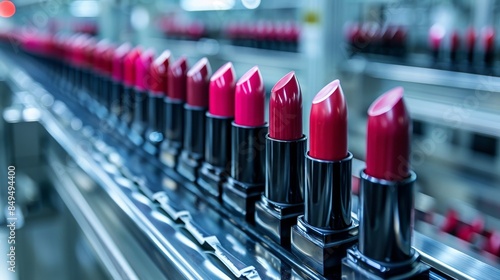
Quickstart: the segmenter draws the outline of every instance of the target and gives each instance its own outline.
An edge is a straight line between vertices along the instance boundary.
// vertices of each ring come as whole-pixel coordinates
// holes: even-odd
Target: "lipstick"
[[[122,112],[124,93],[123,77],[124,73],[124,59],[125,57],[131,49],[131,45],[128,43],[124,43],[116,49],[113,55],[112,68],[112,81],[110,103],[110,124],[116,124],[118,120],[121,116]]]
[[[239,217],[245,218],[248,222],[253,223],[254,219],[255,204],[264,189],[265,181],[265,138],[268,131],[268,127],[265,121],[264,106],[265,108],[265,92],[263,80],[260,71],[256,65],[243,75],[236,84],[235,89],[235,119],[232,123],[231,152],[231,166],[230,175],[227,180],[223,185],[223,189],[222,200],[225,207]]]
[[[84,47],[88,39],[88,37],[81,35],[79,35],[72,41],[70,46],[71,50],[71,69],[69,72],[69,91],[73,93],[78,90],[80,83],[82,75],[82,70],[84,66],[85,62],[84,57]]]
[[[93,90],[92,86],[93,80],[93,68],[92,70],[94,56],[94,52],[97,43],[94,38],[90,38],[85,46],[83,50],[84,54],[85,66],[87,66],[83,68],[82,79],[82,89],[84,94],[79,94],[80,100],[83,104],[85,98],[90,96],[92,90]]]
[[[290,229],[296,222],[299,215],[303,213],[304,163],[304,157],[306,145],[306,138],[302,130],[302,96],[300,86],[294,72],[290,72],[279,80],[272,89],[269,106],[269,132],[266,138],[266,180],[264,193],[256,204],[255,221],[258,229],[263,233],[279,244],[286,248],[290,247]]]
[[[68,68],[66,74],[67,83],[66,84],[69,93],[71,90],[75,75],[76,70],[77,71],[75,59],[76,53],[76,46],[80,41],[80,37],[82,36],[74,35],[69,38],[66,47],[68,51]]]
[[[103,109],[101,113],[103,117],[107,116],[110,111],[111,97],[112,79],[111,81],[113,57],[116,48],[113,44],[109,44],[104,52],[102,58],[101,77],[101,90],[100,88],[101,93],[100,98],[101,96],[100,102]]]
[[[209,85],[209,110],[206,115],[205,159],[200,169],[200,173],[197,182],[201,189],[220,201],[222,192],[222,185],[229,173],[229,163],[231,159],[231,124],[234,118],[235,96],[235,91],[236,75],[232,63],[228,62],[216,71],[211,78]]]
[[[135,59],[135,84],[134,91],[135,95],[134,102],[134,112],[131,133],[129,136],[136,145],[140,145],[144,142],[144,138],[147,122],[149,117],[148,108],[148,85],[150,81],[150,68],[154,58],[155,54],[152,49],[148,49]]]
[[[181,57],[167,68],[167,95],[164,100],[164,104],[165,108],[164,113],[165,122],[164,137],[165,138],[160,147],[160,161],[171,168],[175,168],[177,165],[177,160],[182,147],[184,131],[184,105],[186,98],[187,58]]]
[[[471,64],[472,64],[474,59],[474,50],[476,38],[476,34],[475,33],[474,28],[469,28],[466,35],[466,43],[467,61]]]
[[[330,276],[341,267],[341,259],[346,255],[346,250],[357,241],[358,222],[351,217],[351,185],[352,155],[347,148],[348,131],[347,106],[339,80],[334,80],[319,91],[313,99],[310,114],[309,134],[310,148],[306,156],[306,166],[304,194],[305,202],[305,214],[298,217],[296,225],[292,227],[291,238],[291,251],[305,263],[319,273],[325,276]]]
[[[108,48],[109,44],[108,40],[104,39],[96,44],[93,55],[93,78],[91,84],[91,95],[93,98],[93,105],[89,108],[94,109],[94,111],[102,117],[102,109],[99,103],[100,100],[102,100],[102,95],[101,88],[103,81],[103,60],[104,54]]]
[[[493,28],[489,27],[486,27],[483,32],[484,52],[484,62],[486,67],[490,67],[493,66],[494,58],[494,50],[495,32]]]
[[[153,155],[157,155],[159,146],[164,139],[165,121],[165,107],[164,98],[167,92],[167,83],[168,79],[167,74],[169,66],[169,60],[171,56],[170,50],[166,50],[152,62],[149,69],[150,73],[149,91],[148,100],[148,106],[149,110],[148,115],[148,128],[145,135],[146,137],[146,143],[144,147],[147,152]]]
[[[360,224],[359,229],[359,243],[348,250],[347,256],[343,261],[342,276],[348,279],[372,279],[368,275],[383,278],[402,278],[406,279],[428,274],[428,267],[419,261],[420,255],[411,247],[413,224],[414,202],[414,183],[416,179],[416,174],[410,170],[410,146],[411,120],[403,100],[403,88],[397,87],[385,93],[374,102],[368,110],[366,169],[361,172],[360,204],[359,215]]]
[[[186,90],[187,101],[184,107],[184,116],[185,124],[183,144],[183,149],[180,155],[179,162],[177,166],[177,171],[186,178],[193,182],[196,180],[197,173],[204,156],[205,138],[205,115],[208,105],[208,92],[209,80],[211,73],[211,68],[207,58],[202,58],[188,71],[187,76]]]
[[[130,126],[134,117],[134,109],[135,99],[134,88],[136,75],[135,70],[136,65],[135,63],[136,59],[140,56],[142,51],[140,47],[136,47],[129,52],[123,59],[123,83],[124,87],[123,96],[122,111],[121,118],[122,124],[119,129],[120,134],[126,134],[126,132]]]
[[[445,30],[444,29],[441,25],[437,24],[435,24],[430,28],[429,37],[430,45],[434,62],[437,62],[439,58],[439,54],[441,46],[441,44],[445,34]]]
[[[452,63],[458,62],[457,61],[457,55],[459,50],[460,44],[460,39],[459,35],[457,31],[454,31],[451,36],[450,53],[450,59]]]

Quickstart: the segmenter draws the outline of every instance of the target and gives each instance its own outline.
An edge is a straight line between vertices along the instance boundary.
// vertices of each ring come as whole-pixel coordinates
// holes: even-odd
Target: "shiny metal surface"
[[[423,261],[436,268],[446,272],[449,275],[458,279],[498,279],[500,276],[500,271],[499,269],[479,261],[457,250],[436,241],[418,232],[414,232],[413,244],[422,257]]]

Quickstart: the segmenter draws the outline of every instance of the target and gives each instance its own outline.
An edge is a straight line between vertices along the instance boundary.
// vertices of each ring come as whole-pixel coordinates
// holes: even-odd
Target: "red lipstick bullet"
[[[299,85],[294,72],[290,72],[281,79],[273,88],[271,92],[269,118],[269,137],[274,139],[287,141],[300,139],[304,136],[302,130],[302,97]]]
[[[223,117],[234,117],[234,90],[236,81],[236,77],[232,63],[228,62],[218,69],[210,79],[209,90],[209,113],[214,116]]]
[[[493,65],[494,55],[494,50],[495,32],[493,28],[489,27],[488,27],[483,30],[484,51],[484,60],[486,67],[490,67]]]
[[[186,57],[182,56],[175,62],[169,67],[167,75],[168,77],[168,88],[167,95],[170,99],[174,100],[185,101],[186,99],[186,90],[187,68],[187,61]]]
[[[149,115],[148,102],[148,88],[150,81],[150,68],[154,58],[155,54],[152,49],[148,49],[135,59],[135,82],[134,115],[132,129],[131,140],[137,145],[142,145]]]
[[[167,95],[164,100],[165,104],[165,126],[164,135],[165,139],[161,145],[160,160],[166,165],[172,168],[175,168],[177,164],[177,159],[182,147],[184,130],[184,105],[186,97],[187,60],[185,57],[181,57],[167,68]]]
[[[331,161],[343,160],[348,155],[347,142],[347,108],[343,93],[338,80],[335,80],[323,88],[315,97],[312,103],[310,117],[310,148],[309,155],[316,159]]]
[[[359,244],[348,250],[347,258],[343,262],[342,277],[348,279],[357,279],[369,273],[384,279],[391,278],[399,278],[412,279],[427,275],[427,280],[429,267],[419,262],[420,256],[411,246],[413,225],[414,199],[414,183],[417,175],[409,169],[411,121],[403,100],[403,89],[399,87],[387,92],[377,99],[368,110],[366,170],[361,171],[360,205],[359,214],[360,223],[359,230]]]
[[[299,216],[291,234],[292,252],[315,270],[323,275],[328,276],[341,266],[340,260],[346,255],[346,250],[357,241],[358,222],[351,217],[351,186],[352,154],[347,151],[347,106],[339,80],[335,80],[327,85],[317,93],[312,102],[310,117],[310,149],[306,156],[305,163],[306,168],[304,193],[305,201],[305,211],[303,216]]]
[[[256,206],[255,219],[257,227],[260,231],[286,248],[290,247],[290,229],[296,222],[299,215],[303,213],[304,163],[304,158],[306,143],[306,138],[302,131],[302,96],[300,86],[294,72],[290,72],[279,80],[272,89],[269,106],[270,121],[269,126],[269,133],[266,138],[266,180],[264,193]]]
[[[206,126],[205,153],[205,159],[200,170],[200,175],[197,181],[201,189],[220,201],[222,190],[222,184],[225,180],[229,171],[229,163],[231,159],[231,123],[234,117],[234,102],[236,75],[232,63],[228,62],[221,67],[212,75],[209,85],[209,110],[206,114]]]
[[[198,169],[204,157],[205,137],[205,115],[208,105],[208,92],[209,80],[211,73],[211,68],[207,58],[202,58],[187,72],[187,82],[186,86],[187,92],[187,102],[184,106],[184,113],[185,123],[183,147],[177,168],[178,172],[192,182],[196,180]]]
[[[259,198],[264,188],[265,180],[265,137],[268,131],[267,125],[264,121],[265,93],[263,80],[258,67],[253,67],[239,79],[235,87],[235,119],[232,124],[231,165],[230,177],[223,185],[223,189],[222,200],[225,207],[236,215],[243,217],[250,223],[254,222],[255,203]]]
[[[165,105],[164,100],[167,90],[167,75],[171,54],[170,50],[166,50],[152,62],[149,70],[150,74],[148,104],[149,111],[148,114],[148,129],[146,133],[146,141],[145,150],[151,154],[157,155],[159,146],[164,139],[165,121]]]
[[[166,96],[167,90],[167,75],[171,53],[169,50],[166,50],[152,62],[149,69],[150,73],[150,77],[151,79],[149,83],[149,88],[151,93],[160,96]]]
[[[122,125],[119,130],[121,134],[125,134],[132,121],[134,117],[134,110],[135,98],[134,89],[136,74],[136,67],[135,60],[140,56],[142,51],[140,47],[136,47],[129,52],[125,57],[123,62],[124,74],[123,82],[124,86],[123,103]]]
[[[265,96],[264,85],[259,71],[257,66],[255,66],[242,76],[238,82],[235,94],[235,122],[237,125],[251,127],[256,127],[265,125],[265,115],[264,111],[265,105]]]
[[[456,62],[457,60],[457,56],[460,46],[460,37],[457,31],[454,31],[451,36],[450,53],[450,59],[452,62]]]
[[[466,49],[467,55],[467,59],[470,64],[472,64],[474,59],[474,50],[476,38],[476,36],[474,28],[473,29],[472,27],[468,29],[466,36],[466,45],[467,51]]]
[[[194,107],[208,108],[208,89],[210,74],[209,72],[211,71],[208,59],[203,58],[195,64],[187,73],[187,104]]]
[[[443,27],[437,24],[436,24],[431,27],[429,34],[429,37],[430,45],[433,56],[434,62],[436,62],[439,58],[439,54],[441,46],[441,44],[445,34],[445,31]]]
[[[368,111],[367,146],[366,163],[366,173],[371,176],[385,180],[393,180],[398,181],[403,180],[409,176],[410,139],[411,127],[411,121],[405,105],[403,101],[403,88],[399,87],[384,94],[371,105]]]

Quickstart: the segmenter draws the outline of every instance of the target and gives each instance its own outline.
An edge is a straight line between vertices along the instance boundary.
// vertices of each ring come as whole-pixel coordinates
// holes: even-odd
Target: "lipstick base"
[[[412,249],[412,256],[409,260],[393,263],[383,263],[369,258],[365,256],[359,251],[357,246],[353,246],[353,248],[347,250],[347,257],[342,260],[342,279],[368,279],[372,280],[387,279],[429,279],[429,266],[426,265],[420,262],[420,256],[416,251]]]
[[[164,100],[164,119],[165,123],[164,140],[160,146],[159,156],[162,163],[171,168],[176,168],[180,152],[182,148],[184,123],[184,103],[178,100],[174,100],[167,97]]]
[[[197,181],[198,185],[202,190],[215,198],[220,202],[222,198],[222,185],[225,180],[226,172],[225,168],[216,167],[206,162],[204,162],[200,168],[199,177]]]
[[[178,161],[179,156],[182,146],[183,145],[179,142],[172,141],[168,140],[164,140],[166,141],[163,141],[160,147],[159,155],[160,157],[160,161],[168,167],[172,168],[176,168]]]
[[[113,81],[112,83],[110,97],[110,112],[108,120],[108,125],[109,123],[110,127],[114,127],[118,125],[120,116],[121,116],[122,107],[122,103],[123,87],[122,83],[117,81]]]
[[[165,106],[164,102],[164,98],[162,95],[151,93],[149,93],[147,102],[149,103],[148,107],[149,111],[148,123],[149,127],[145,133],[145,139],[144,150],[150,154],[154,156],[158,155],[159,148],[161,144],[164,139],[164,135],[163,133],[165,125],[164,124],[164,110]]]
[[[243,218],[249,223],[253,224],[255,220],[255,204],[260,198],[265,186],[265,141],[268,130],[267,124],[257,127],[247,127],[238,125],[233,120],[232,124],[231,143],[231,170],[227,182],[224,183],[222,189],[222,198],[223,206],[236,216]]]
[[[222,198],[222,185],[226,180],[229,171],[228,164],[231,160],[232,117],[216,117],[207,112],[206,117],[206,130],[205,153],[205,160],[201,166],[197,182],[202,191],[212,196],[220,202]]]
[[[204,108],[190,106],[186,104],[184,107],[185,117],[185,122],[186,126],[185,129],[183,149],[180,155],[177,170],[179,174],[180,174],[190,181],[195,183],[197,176],[198,170],[203,159],[204,150],[205,128],[205,117],[206,109]]]
[[[192,182],[195,182],[197,177],[196,178],[197,171],[201,163],[202,157],[203,156],[199,155],[192,154],[186,151],[182,151],[180,155],[178,164],[177,166],[177,170],[179,174],[180,174],[187,179]]]
[[[298,217],[303,213],[304,205],[303,203],[297,204],[282,204],[271,201],[262,195],[261,200],[256,203],[255,214],[255,221],[257,229],[260,231],[284,248],[289,249],[291,240],[290,235],[292,226],[296,224]]]
[[[292,227],[291,238],[291,251],[296,256],[305,264],[324,276],[330,276],[341,267],[342,260],[346,255],[347,249],[353,246],[358,241],[358,221],[352,217],[350,226],[341,230],[331,230],[314,227],[305,222],[303,214],[298,217],[296,225]],[[356,278],[347,278],[351,280]]]
[[[244,218],[248,222],[253,224],[255,220],[255,206],[256,202],[260,199],[261,194],[264,190],[264,184],[257,184],[253,185],[244,183],[236,180],[229,176],[228,181],[223,184],[222,199],[224,206],[231,212],[235,215]]]
[[[268,134],[266,137],[266,187],[261,199],[256,205],[255,218],[257,229],[283,247],[289,249],[290,247],[290,237],[291,227],[296,224],[298,216],[304,213],[303,193],[304,185],[304,157],[306,145],[306,137],[304,136],[297,140],[286,141],[273,139]]]
[[[129,129],[132,123],[132,121],[134,117],[134,109],[135,95],[134,90],[131,86],[125,85],[123,90],[124,90],[122,101],[122,111],[120,119],[120,125],[118,129],[119,133],[124,136],[127,135]]]
[[[135,97],[133,105],[134,107],[134,113],[130,131],[128,135],[129,139],[136,145],[142,145],[145,141],[144,137],[146,128],[146,122],[148,118],[148,102],[147,97],[148,93],[141,89],[135,88]]]

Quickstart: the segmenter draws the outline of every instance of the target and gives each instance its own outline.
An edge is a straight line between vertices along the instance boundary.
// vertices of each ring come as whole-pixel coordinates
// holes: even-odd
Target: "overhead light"
[[[16,8],[13,2],[9,1],[5,0],[7,1],[1,1],[0,4],[0,17],[7,18],[11,17],[15,14],[16,10]]]
[[[261,0],[241,0],[242,3],[245,8],[250,9],[256,9],[261,4]]]
[[[100,12],[100,8],[99,3],[98,1],[90,0],[80,0],[70,3],[69,9],[71,14],[76,17],[96,17],[98,16]]]
[[[145,29],[148,25],[150,20],[150,17],[148,12],[146,8],[140,6],[136,6],[132,11],[131,16],[131,21],[132,27],[136,30],[141,30]]]
[[[181,3],[181,8],[187,11],[201,11],[224,10],[229,10],[233,8],[235,4],[235,0],[206,0],[202,1],[196,0],[182,0]]]

